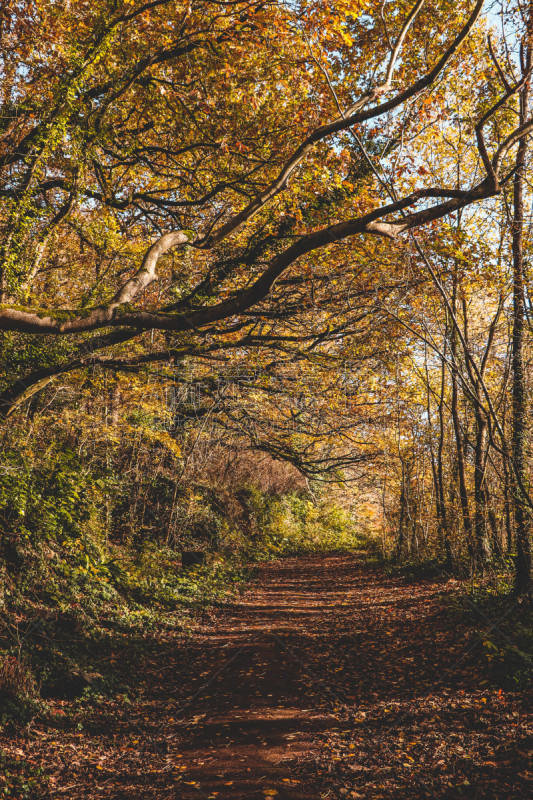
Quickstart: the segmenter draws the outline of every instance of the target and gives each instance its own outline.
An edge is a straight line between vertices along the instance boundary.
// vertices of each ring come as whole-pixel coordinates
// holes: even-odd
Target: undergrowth
[[[210,605],[222,603],[240,591],[257,561],[303,553],[354,550],[359,544],[350,515],[331,501],[296,492],[280,496],[267,494],[254,487],[243,487],[224,502],[206,487],[194,487],[197,517],[188,516],[188,529],[196,531],[196,539],[188,536],[186,545],[202,552],[206,563],[187,569],[181,564],[182,541],[167,543],[137,536],[118,541],[105,528],[94,497],[99,498],[93,486],[79,519],[72,508],[66,511],[66,499],[58,507],[59,520],[53,518],[53,505],[47,501],[42,525],[35,510],[39,499],[28,495],[24,501],[31,509],[32,526],[11,524],[11,533],[0,538],[2,581],[0,635],[0,726],[31,723],[34,719],[46,717],[50,700],[79,698],[83,703],[133,691],[138,665],[154,644],[179,632],[185,635],[195,614]],[[6,516],[13,513],[4,506]]]
[[[481,660],[486,670],[488,682],[500,687],[517,690],[530,689],[533,684],[533,610],[528,603],[516,598],[513,592],[512,574],[510,570],[495,569],[483,577],[476,577],[464,582],[464,591],[456,599],[454,605],[460,613],[468,618],[473,627],[473,640],[477,645]]]
[[[423,580],[444,582],[454,580],[458,590],[443,596],[443,601],[453,617],[466,619],[472,630],[471,647],[478,655],[480,666],[484,668],[487,683],[503,688],[519,690],[532,688],[533,682],[533,611],[531,605],[515,596],[513,589],[512,558],[499,559],[486,566],[484,575],[472,575],[468,561],[456,562],[452,570],[437,555],[399,558],[395,555],[384,556],[380,549],[370,543],[368,551],[368,560],[379,565],[390,576],[417,583]]]

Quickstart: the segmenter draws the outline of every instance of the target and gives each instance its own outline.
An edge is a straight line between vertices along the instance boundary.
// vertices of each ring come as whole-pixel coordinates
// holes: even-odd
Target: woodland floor
[[[115,798],[167,800],[275,798],[283,800],[330,798],[533,798],[533,722],[528,693],[504,690],[485,681],[480,654],[483,632],[505,627],[507,620],[471,619],[451,612],[444,596],[462,591],[458,581],[409,580],[390,575],[356,555],[296,558],[265,564],[240,599],[203,615],[190,636],[174,635],[149,647],[137,664],[137,686],[132,698],[101,700],[73,712],[70,700],[56,701],[47,723],[37,722],[16,740],[0,741],[1,748],[35,766],[42,765],[47,778],[43,796],[53,798]]]

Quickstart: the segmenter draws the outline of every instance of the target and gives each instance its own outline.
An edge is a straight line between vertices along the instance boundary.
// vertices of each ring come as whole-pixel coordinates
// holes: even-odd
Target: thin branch
[[[397,40],[392,50],[388,67],[386,73],[385,80],[383,88],[390,86],[393,74],[398,57],[406,36],[411,26],[422,7],[425,1],[426,0],[417,0],[407,17],[403,25]]]

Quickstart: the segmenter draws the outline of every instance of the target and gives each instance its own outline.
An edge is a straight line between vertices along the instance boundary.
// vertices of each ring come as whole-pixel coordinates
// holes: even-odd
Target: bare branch
[[[169,250],[178,245],[188,243],[188,236],[184,233],[179,231],[165,234],[153,245],[150,247],[145,255],[141,266],[137,273],[125,283],[123,287],[116,293],[108,309],[112,312],[119,306],[126,303],[129,303],[152,282],[156,279],[156,268],[159,258]]]
[[[411,26],[422,7],[425,1],[426,0],[417,0],[407,17],[403,25],[397,40],[392,50],[384,82],[383,89],[389,87],[391,83],[392,77],[399,54],[405,40],[405,38]]]
[[[510,150],[521,138],[526,136],[533,132],[533,118],[530,118],[505,139],[498,149],[492,161],[495,173],[497,174],[503,161]]]
[[[506,91],[510,93],[511,91],[511,86],[508,81],[498,60],[494,52],[492,44],[491,36],[489,34],[488,39],[489,53],[497,71],[501,81]]]

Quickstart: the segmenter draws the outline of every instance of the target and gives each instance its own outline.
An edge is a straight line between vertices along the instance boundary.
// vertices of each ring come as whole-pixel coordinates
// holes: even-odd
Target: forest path
[[[467,623],[453,621],[441,595],[458,591],[457,581],[412,581],[390,576],[365,561],[364,555],[294,558],[265,564],[240,599],[204,615],[190,637],[177,637],[155,648],[139,665],[139,690],[134,702],[103,703],[83,718],[83,748],[75,730],[47,734],[35,751],[48,747],[58,770],[48,797],[208,800],[242,800],[275,797],[279,800],[312,800],[320,798],[527,798],[533,796],[533,722],[523,696],[480,685],[479,637]],[[491,629],[492,621],[481,619],[479,628]]]

